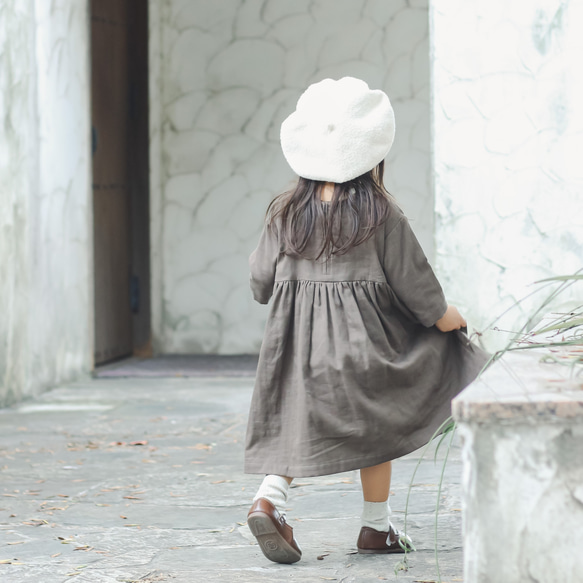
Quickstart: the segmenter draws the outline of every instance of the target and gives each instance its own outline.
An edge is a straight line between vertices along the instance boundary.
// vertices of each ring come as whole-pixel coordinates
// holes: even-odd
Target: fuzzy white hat
[[[280,136],[283,153],[290,166],[299,176],[314,180],[341,183],[351,180],[371,170],[385,158],[393,143],[395,132],[394,112],[387,95],[382,90],[371,90],[364,81],[349,76],[338,80],[326,79],[309,86],[299,99],[295,111],[282,123]]]

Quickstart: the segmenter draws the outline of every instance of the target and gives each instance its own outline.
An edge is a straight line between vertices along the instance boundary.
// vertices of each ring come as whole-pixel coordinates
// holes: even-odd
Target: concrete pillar
[[[69,380],[91,370],[93,337],[91,183],[89,73],[89,26],[86,0],[3,0],[0,6],[0,166],[0,407],[34,395],[52,385]]]
[[[557,364],[541,364],[540,359],[544,353],[537,350],[507,355],[453,401],[453,409],[463,440],[463,503],[464,579],[465,583],[560,583],[580,581],[583,570],[583,400],[583,378],[572,375],[570,367]]]

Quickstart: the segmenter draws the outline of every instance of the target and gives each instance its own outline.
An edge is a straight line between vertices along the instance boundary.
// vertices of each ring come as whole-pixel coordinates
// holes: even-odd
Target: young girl
[[[323,475],[359,469],[365,501],[357,550],[362,553],[398,553],[412,544],[391,525],[388,501],[392,460],[423,446],[450,414],[450,400],[475,378],[488,357],[459,330],[467,324],[456,308],[450,306],[405,216],[383,186],[383,164],[392,144],[395,130],[394,113],[384,92],[370,89],[362,80],[346,77],[336,81],[328,79],[310,86],[298,101],[297,108],[281,125],[281,146],[288,163],[299,176],[297,187],[271,201],[258,246],[250,257],[251,287],[256,301],[271,304],[260,355],[247,432],[245,472],[266,474],[248,514],[248,524],[268,560],[288,564],[300,560],[301,551],[283,514],[289,485],[294,478]]]

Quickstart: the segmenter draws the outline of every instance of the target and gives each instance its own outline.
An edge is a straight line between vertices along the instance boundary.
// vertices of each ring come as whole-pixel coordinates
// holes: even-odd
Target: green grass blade
[[[558,331],[562,330],[566,331],[575,327],[583,325],[583,316],[578,318],[574,318],[561,323],[555,324],[536,331],[534,334],[537,335],[556,330]]]
[[[436,449],[434,455],[434,463],[438,462],[437,461],[437,457],[441,444],[451,431],[455,430],[456,424],[454,420],[452,419],[451,423],[447,425],[444,429],[441,437],[438,443],[437,444]]]
[[[583,280],[583,274],[575,274],[571,275],[561,276],[556,276],[536,281],[535,284],[550,282],[565,281],[570,281]]]

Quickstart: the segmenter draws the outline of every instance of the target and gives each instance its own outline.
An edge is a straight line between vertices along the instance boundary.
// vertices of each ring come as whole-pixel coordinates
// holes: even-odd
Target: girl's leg
[[[253,500],[254,502],[260,498],[264,498],[273,504],[280,513],[284,514],[284,510],[287,500],[288,490],[293,478],[275,475],[266,475]]]
[[[388,502],[391,478],[392,466],[392,462],[391,461],[371,467],[363,468],[360,471],[364,501],[364,505],[362,517],[362,525],[376,530],[380,532],[388,532],[390,524],[390,508]]]
[[[284,509],[287,501],[287,494],[292,478],[278,475],[266,475],[255,497],[247,518],[248,525],[251,532],[255,537],[265,557],[274,562],[279,563],[291,564],[301,560],[302,551],[294,537],[292,527],[286,522]]]
[[[362,468],[360,471],[364,500],[370,502],[383,502],[388,500],[391,480],[392,466],[392,462],[389,461],[382,464],[366,468]]]

